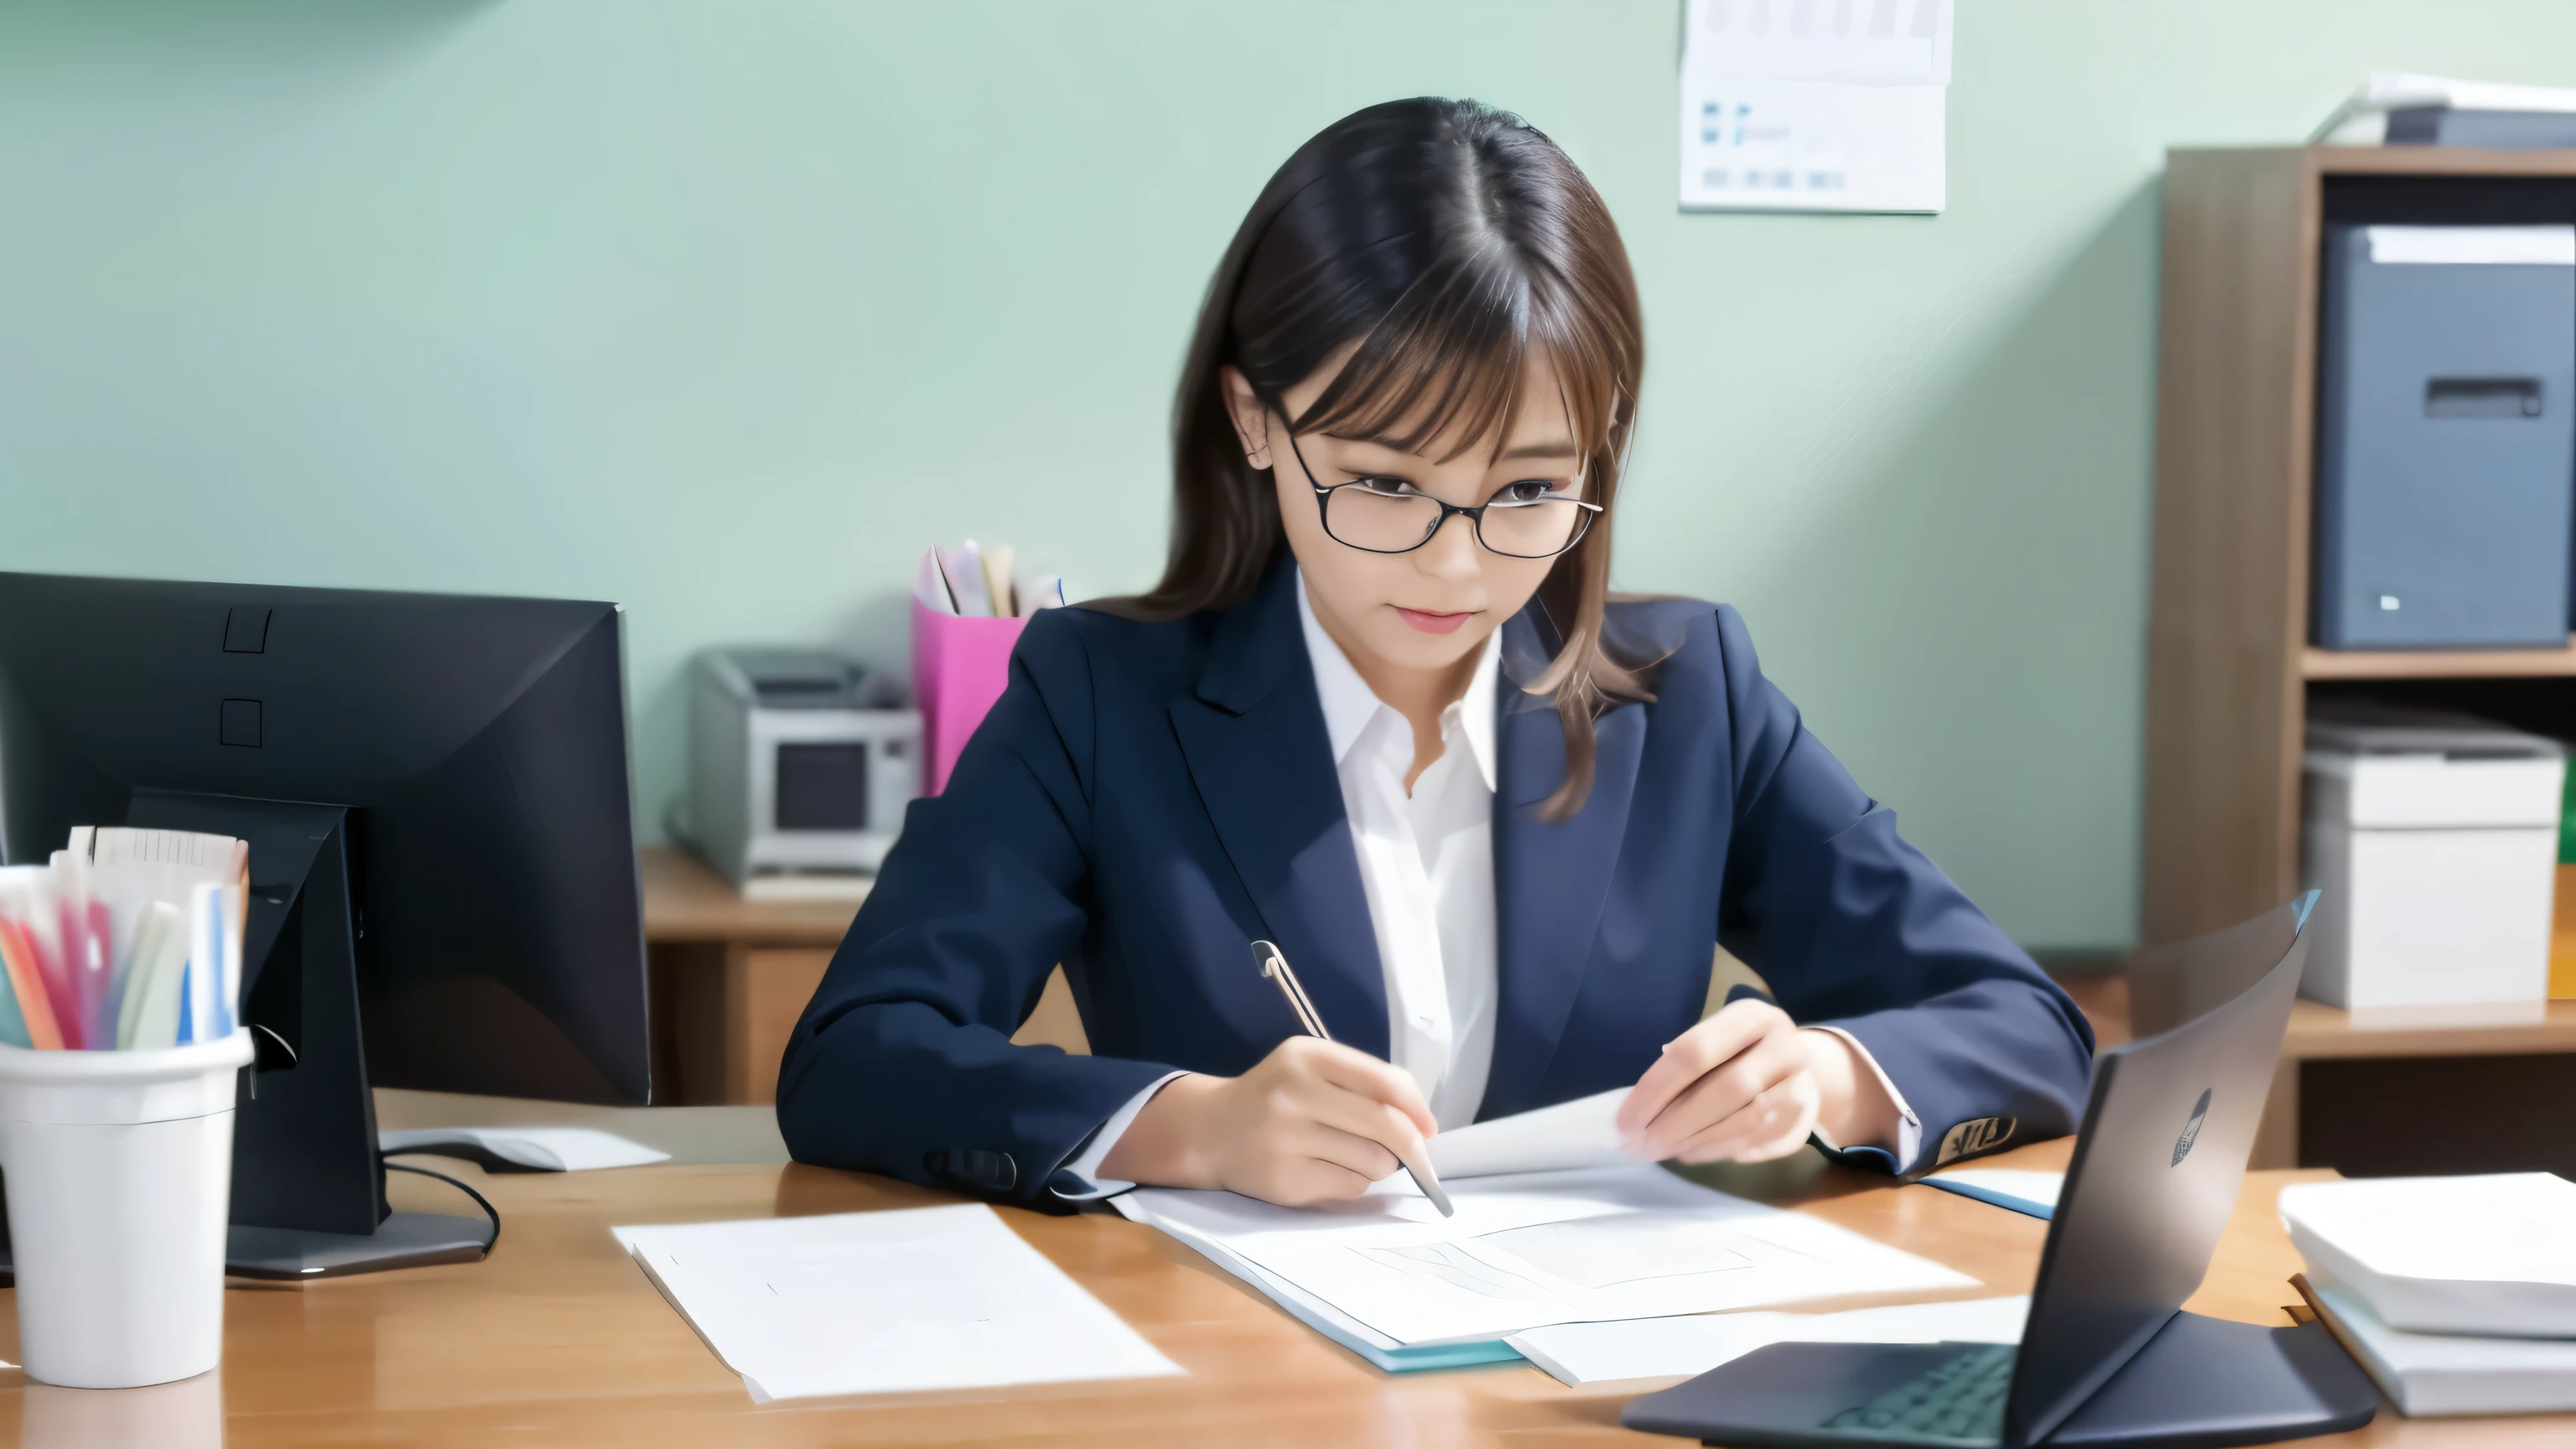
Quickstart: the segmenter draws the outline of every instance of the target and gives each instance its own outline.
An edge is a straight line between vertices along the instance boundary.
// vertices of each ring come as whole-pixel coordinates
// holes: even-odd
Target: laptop
[[[2263,919],[2286,950],[2239,994],[2160,1034],[2098,1055],[2085,1114],[2046,1239],[2021,1344],[1775,1344],[1673,1388],[1635,1399],[1621,1415],[1626,1427],[1753,1449],[1836,1449],[1868,1443],[2023,1449],[2038,1444],[2206,1449],[2348,1430],[2370,1421],[2379,1400],[2374,1385],[2317,1323],[2271,1330],[2178,1311],[2201,1281],[2234,1208],[2307,953],[2310,892]],[[2239,927],[2235,941],[2264,938]]]

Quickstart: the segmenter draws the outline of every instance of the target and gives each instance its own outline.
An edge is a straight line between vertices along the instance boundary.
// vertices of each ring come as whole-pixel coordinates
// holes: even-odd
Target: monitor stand
[[[227,1273],[253,1279],[303,1279],[482,1258],[497,1233],[487,1218],[388,1211],[367,1071],[356,969],[356,942],[364,932],[351,893],[351,812],[339,806],[136,790],[128,810],[129,825],[233,835],[249,844],[250,885],[244,944],[245,980],[241,1017],[253,1034],[257,1057],[243,1072],[236,1117]]]

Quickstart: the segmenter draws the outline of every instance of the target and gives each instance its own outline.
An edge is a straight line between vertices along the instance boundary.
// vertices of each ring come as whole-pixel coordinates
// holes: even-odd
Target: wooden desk
[[[746,901],[723,876],[681,851],[648,846],[640,856],[654,1032],[652,1065],[657,1103],[672,1105],[769,1104],[786,1041],[856,913],[857,901]],[[1049,981],[1036,1011],[1014,1040],[1055,1044],[1080,1053],[1089,1049],[1060,970]]]
[[[612,1242],[608,1226],[928,1205],[952,1198],[874,1178],[801,1167],[662,1166],[578,1175],[486,1177],[459,1166],[505,1213],[502,1240],[489,1262],[230,1291],[220,1403],[232,1449],[336,1445],[866,1445],[923,1443],[1412,1445],[1435,1449],[1681,1442],[1625,1434],[1615,1417],[1631,1391],[1571,1391],[1524,1364],[1390,1377],[1334,1346],[1160,1234],[1109,1215],[1056,1218],[1005,1210],[1004,1219],[1188,1371],[1188,1378],[753,1406],[744,1390]],[[1984,1281],[1970,1296],[2027,1291],[2046,1225],[1965,1198],[1831,1169],[1806,1192],[1801,1209],[1947,1263]],[[2297,1262],[2272,1209],[2280,1185],[2317,1174],[2263,1173],[2252,1178],[2194,1310],[2277,1325]],[[2532,1449],[2576,1438],[2576,1419],[2405,1421],[2386,1408],[2370,1428],[2323,1444],[2440,1449]],[[100,1420],[144,1399],[26,1386],[14,1369],[0,1376],[1,1426],[21,1425],[21,1442],[53,1449],[71,1433],[32,1436],[68,1419],[81,1423],[87,1443],[107,1442]],[[399,1206],[450,1208],[453,1193],[437,1184],[397,1178]],[[2061,1140],[1992,1159],[2005,1166],[2060,1168],[2069,1146]],[[15,1312],[0,1312],[0,1357],[16,1359]],[[211,1416],[213,1395],[180,1385]]]

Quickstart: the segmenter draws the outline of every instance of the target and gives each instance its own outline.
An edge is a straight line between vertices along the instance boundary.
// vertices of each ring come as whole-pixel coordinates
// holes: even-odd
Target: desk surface
[[[1385,1376],[1318,1337],[1163,1236],[1109,1215],[1054,1218],[1009,1211],[1004,1219],[1190,1372],[1177,1379],[753,1407],[744,1390],[613,1244],[611,1223],[702,1220],[913,1206],[953,1200],[885,1180],[802,1167],[700,1165],[559,1176],[482,1177],[460,1166],[505,1212],[504,1236],[489,1262],[229,1292],[222,1402],[233,1448],[362,1444],[820,1445],[991,1442],[1126,1446],[1139,1442],[1543,1446],[1655,1441],[1615,1427],[1626,1393],[1573,1391],[1522,1365],[1404,1376]],[[2028,1290],[2045,1224],[1927,1187],[1892,1188],[1835,1168],[1806,1191],[1801,1208],[1954,1266],[1984,1281],[1981,1294]],[[2195,1310],[2278,1325],[2296,1260],[2271,1208],[2281,1183],[2322,1173],[2254,1175]],[[2568,1443],[2576,1419],[2406,1421],[2385,1410],[2374,1425],[2333,1445],[2500,1448]],[[21,1423],[26,1444],[66,1418],[65,1391],[25,1386],[9,1371],[0,1380],[0,1436]],[[400,1206],[445,1208],[440,1184],[396,1178]],[[2062,1141],[1993,1159],[2004,1166],[2061,1167]],[[15,1313],[0,1314],[0,1356],[15,1358]]]
[[[745,943],[757,945],[830,947],[839,945],[857,911],[857,900],[794,901],[746,901],[724,876],[684,852],[665,847],[644,847],[639,853],[645,935],[649,943]]]

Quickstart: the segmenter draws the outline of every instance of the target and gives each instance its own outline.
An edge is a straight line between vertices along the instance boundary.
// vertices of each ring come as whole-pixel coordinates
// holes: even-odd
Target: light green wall
[[[627,603],[644,811],[657,820],[680,774],[680,661],[710,640],[836,639],[895,663],[908,566],[929,539],[1004,538],[1098,592],[1147,583],[1161,553],[1165,423],[1176,362],[1207,271],[1265,175],[1312,130],[1359,105],[1404,94],[1468,94],[1520,110],[1562,141],[1606,194],[1631,246],[1648,307],[1650,368],[1617,570],[1623,585],[1734,600],[1814,728],[2012,933],[2036,947],[2118,947],[2135,933],[2158,173],[2166,145],[2296,140],[2373,67],[2576,85],[2576,5],[2542,0],[1965,0],[1950,109],[1950,211],[1936,219],[1677,215],[1674,0],[869,4],[734,0],[388,0],[0,5],[0,568],[603,597]]]

